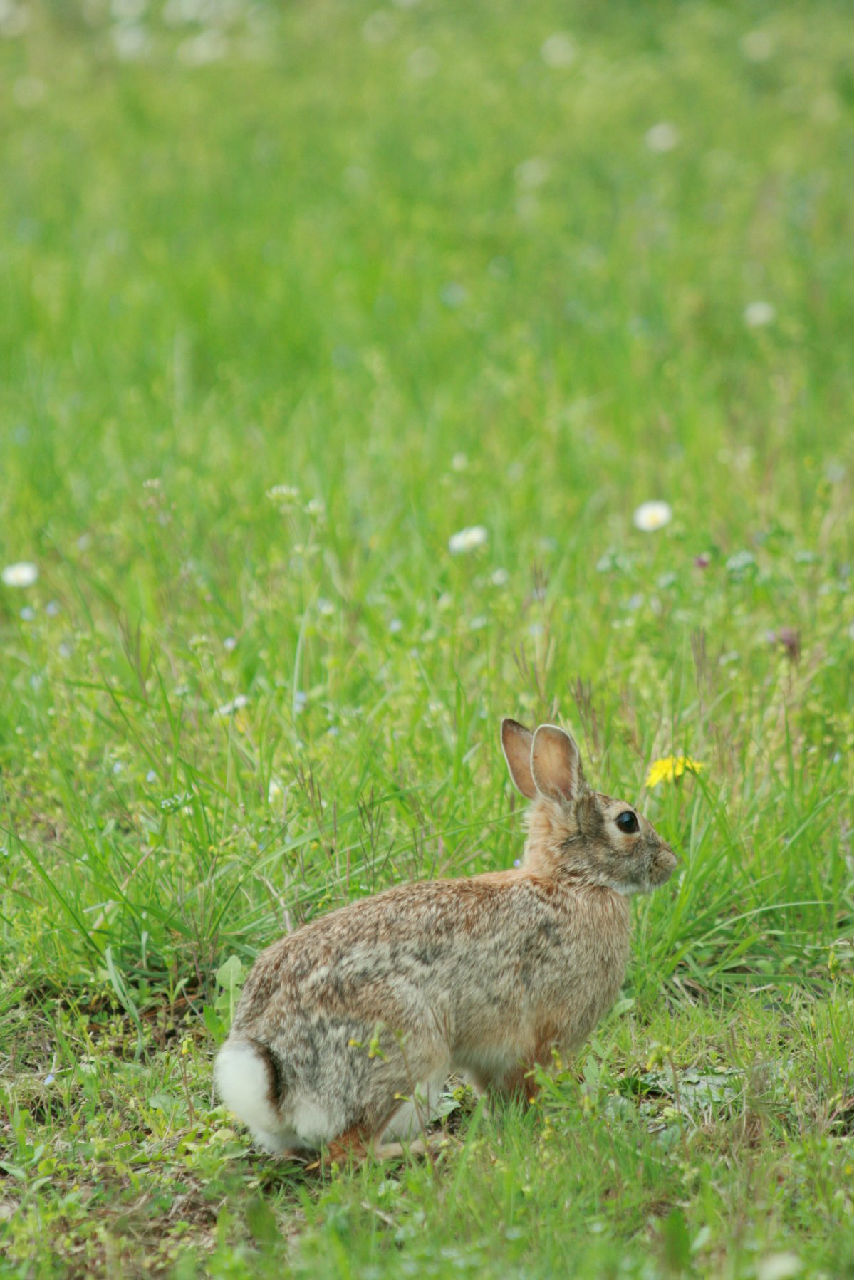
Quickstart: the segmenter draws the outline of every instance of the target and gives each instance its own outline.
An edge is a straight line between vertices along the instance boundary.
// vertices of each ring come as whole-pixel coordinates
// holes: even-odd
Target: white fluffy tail
[[[227,1107],[246,1124],[261,1145],[276,1150],[279,1146],[278,1136],[282,1129],[282,1119],[272,1100],[275,1085],[270,1064],[250,1042],[242,1040],[226,1041],[217,1057],[214,1070],[217,1092]]]

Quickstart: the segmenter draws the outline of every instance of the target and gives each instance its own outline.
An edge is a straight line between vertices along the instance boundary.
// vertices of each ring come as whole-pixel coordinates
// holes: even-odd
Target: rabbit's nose
[[[673,850],[668,845],[662,845],[657,851],[655,856],[654,863],[658,873],[661,878],[659,882],[662,883],[669,878],[679,863],[679,859]]]
[[[672,871],[679,865],[681,860],[674,850],[669,846],[664,846],[662,850],[662,855],[661,860],[663,865]]]

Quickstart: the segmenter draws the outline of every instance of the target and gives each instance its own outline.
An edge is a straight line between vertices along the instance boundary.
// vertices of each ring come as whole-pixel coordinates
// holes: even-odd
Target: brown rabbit
[[[502,722],[502,744],[513,782],[530,801],[528,835],[521,867],[472,877],[404,884],[355,902],[307,924],[264,950],[249,974],[229,1036],[216,1059],[215,1076],[220,1097],[249,1127],[257,1143],[271,1153],[330,1146],[360,1152],[372,1141],[412,1135],[452,1070],[464,1073],[480,1089],[525,1097],[533,1065],[549,1063],[553,1050],[572,1051],[581,1044],[620,990],[629,950],[630,922],[626,896],[665,883],[677,863],[673,851],[632,807],[588,788],[576,743],[562,728],[542,724],[534,734],[510,718]]]

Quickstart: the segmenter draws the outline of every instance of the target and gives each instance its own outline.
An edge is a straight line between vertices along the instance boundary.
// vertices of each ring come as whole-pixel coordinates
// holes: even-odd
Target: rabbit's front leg
[[[535,1063],[524,1062],[506,1072],[502,1078],[490,1082],[487,1087],[487,1091],[491,1096],[515,1102],[526,1108],[534,1101],[539,1087],[534,1076]]]

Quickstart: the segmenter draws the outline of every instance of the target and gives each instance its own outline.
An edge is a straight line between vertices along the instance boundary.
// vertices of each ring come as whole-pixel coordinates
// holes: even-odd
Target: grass
[[[825,0],[810,11],[754,4],[419,3],[201,4],[17,0],[0,11],[1,422],[0,562],[36,564],[35,585],[0,587],[0,1275],[610,1276],[849,1277],[854,1160],[852,802],[851,243],[848,10]],[[576,1062],[561,1065],[528,1115],[456,1099],[445,1148],[434,1160],[316,1172],[259,1157],[211,1095],[210,1061],[248,964],[263,944],[315,914],[403,879],[505,867],[519,854],[523,830],[496,742],[500,714],[571,724],[597,784],[642,806],[684,860],[678,880],[636,905],[635,951],[623,998]],[[650,762],[675,753],[703,761],[703,771],[644,791]],[[674,519],[655,534],[634,529],[632,511],[648,498],[670,501]],[[483,546],[451,555],[448,538],[472,525],[487,530]]]

